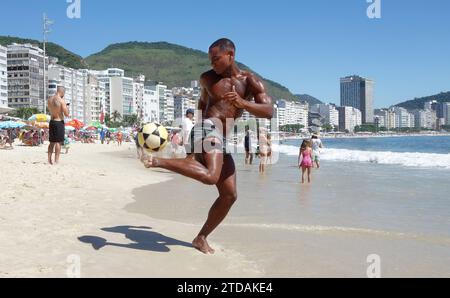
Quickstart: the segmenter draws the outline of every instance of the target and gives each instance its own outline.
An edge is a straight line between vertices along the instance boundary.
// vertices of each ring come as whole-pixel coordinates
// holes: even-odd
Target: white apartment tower
[[[125,76],[124,70],[116,68],[110,68],[102,71],[90,71],[90,73],[98,77],[100,81],[105,84],[105,108],[106,114],[112,115],[114,112],[118,112],[122,117],[125,116],[137,113],[134,109],[135,105],[133,102],[133,79]]]
[[[83,122],[86,122],[85,117],[86,94],[88,74],[82,70],[77,70],[56,64],[57,60],[51,59],[51,63],[48,67],[48,77],[49,81],[48,88],[48,95],[53,96],[56,92],[57,87],[60,86],[65,88],[65,101],[70,104],[69,108],[70,118],[77,119]]]
[[[278,125],[281,126],[293,124],[293,125],[297,124],[302,125],[306,128],[308,128],[308,117],[309,105],[301,103],[288,101],[284,100],[278,100],[277,103],[276,113],[277,117]]]
[[[160,109],[159,97],[158,93],[156,90],[156,86],[145,86],[144,88],[143,101],[143,113],[142,122],[144,123],[148,123],[155,122],[160,123],[160,112],[159,107]]]
[[[353,107],[350,107],[345,106],[341,107],[338,107],[339,115],[339,128],[342,132],[346,130],[353,133],[356,126],[360,126],[362,123],[362,112],[357,109]]]
[[[7,49],[6,47],[0,46],[0,108],[4,107],[5,108],[9,107],[8,106],[8,88],[7,67]]]
[[[7,55],[8,97],[8,105],[10,108],[31,107],[35,107],[42,111],[44,110],[44,104],[46,104],[46,100],[44,100],[44,86],[48,85],[44,83],[44,54],[42,49],[30,44],[13,44],[7,46]],[[47,83],[47,77],[45,81]]]

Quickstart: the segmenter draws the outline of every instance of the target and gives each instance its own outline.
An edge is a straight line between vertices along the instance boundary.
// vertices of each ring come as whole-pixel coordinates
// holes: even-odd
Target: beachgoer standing
[[[188,152],[188,146],[189,148],[191,142],[190,137],[191,132],[194,126],[193,120],[194,118],[194,110],[189,108],[186,112],[186,118],[185,116],[182,122],[182,145],[186,147],[186,152]]]
[[[50,112],[51,118],[49,129],[49,139],[50,143],[48,147],[48,160],[49,164],[53,165],[52,156],[54,149],[55,151],[55,163],[58,164],[61,152],[61,145],[64,141],[65,132],[64,117],[69,117],[68,107],[64,99],[65,91],[64,87],[59,86],[55,95],[48,100],[48,111]]]
[[[308,179],[308,183],[311,183],[311,170],[313,166],[312,155],[311,141],[307,140],[304,140],[300,148],[299,156],[298,161],[299,168],[302,170],[302,182],[304,185],[305,181],[305,174],[307,171]]]
[[[261,173],[265,173],[265,169],[267,162],[268,154],[269,150],[267,134],[265,129],[264,128],[260,128],[259,143],[259,153],[260,161],[259,172]]]
[[[246,153],[245,162],[246,166],[247,164],[252,165],[253,161],[253,154],[251,144],[251,135],[250,131],[248,127],[246,127],[246,133],[244,141],[244,145]]]
[[[311,141],[312,143],[313,156],[313,160],[316,164],[318,170],[320,167],[320,149],[323,148],[323,144],[321,140],[319,138],[317,134],[314,134]]]

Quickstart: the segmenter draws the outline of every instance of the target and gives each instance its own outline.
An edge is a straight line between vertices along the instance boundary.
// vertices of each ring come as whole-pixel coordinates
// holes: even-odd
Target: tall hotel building
[[[374,123],[374,81],[354,75],[343,78],[342,77],[340,81],[341,97],[341,106],[346,106],[353,107],[361,111],[363,124],[368,123]]]

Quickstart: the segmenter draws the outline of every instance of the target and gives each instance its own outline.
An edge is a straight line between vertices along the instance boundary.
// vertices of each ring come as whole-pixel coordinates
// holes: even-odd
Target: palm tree
[[[39,112],[39,110],[37,108],[33,107],[21,107],[16,110],[14,114],[16,115],[14,116],[25,120],[29,119],[32,115],[40,113]]]
[[[123,117],[123,125],[126,126],[130,126],[128,127],[135,126],[137,123],[138,125],[138,116],[135,114],[131,115],[127,115]]]
[[[119,122],[122,118],[121,114],[117,111],[114,111],[111,117],[111,120],[114,122]]]

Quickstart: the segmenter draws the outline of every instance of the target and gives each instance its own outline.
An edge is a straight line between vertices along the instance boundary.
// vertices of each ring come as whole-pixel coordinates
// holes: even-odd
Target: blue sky
[[[69,19],[66,14],[68,5],[67,0],[22,0],[4,1],[0,5],[0,34],[42,39],[41,20],[43,11],[55,22],[49,39],[84,57],[97,52],[112,43],[131,41],[166,41],[201,50],[206,51],[211,42],[221,37],[228,37],[235,41],[238,49],[237,60],[249,66],[258,73],[287,87],[294,93],[307,93],[327,102],[339,103],[339,77],[356,74],[375,80],[375,107],[389,106],[404,100],[450,90],[450,0],[381,0],[381,19],[368,19],[366,12],[369,5],[366,0],[283,0],[273,1],[261,0],[195,1],[113,0],[81,0],[81,19]]]

